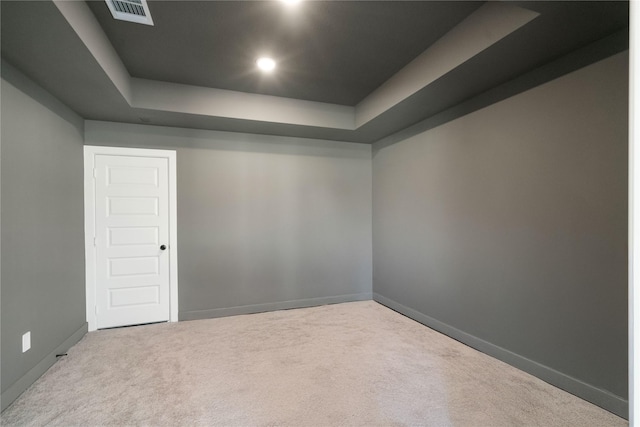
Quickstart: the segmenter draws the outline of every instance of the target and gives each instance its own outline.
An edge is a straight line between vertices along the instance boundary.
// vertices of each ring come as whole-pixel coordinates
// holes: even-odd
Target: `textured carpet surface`
[[[94,332],[88,334],[1,415],[1,425],[57,425],[258,426],[420,425],[433,426],[625,426],[626,421],[589,403],[419,324],[372,301],[300,309],[215,319],[143,326]]]

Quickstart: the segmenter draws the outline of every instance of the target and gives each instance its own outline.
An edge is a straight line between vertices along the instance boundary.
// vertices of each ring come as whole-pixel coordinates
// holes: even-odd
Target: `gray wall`
[[[374,146],[373,163],[374,213],[374,298],[437,329],[622,415],[626,413],[627,379],[627,53],[622,53],[463,117],[391,145],[383,141]]]
[[[371,146],[360,144],[149,126],[87,121],[85,125],[85,144],[173,149],[177,150],[179,319],[191,319],[370,298],[372,269],[371,204]]]
[[[2,62],[1,130],[2,152],[0,168],[2,202],[1,225],[1,379],[3,409],[55,361],[55,353],[66,349],[86,332],[85,311],[83,207],[83,120],[43,90],[24,77],[8,64]],[[21,350],[22,334],[31,330],[32,348],[23,354]]]
[[[178,224],[180,319],[191,319],[369,298],[372,279],[372,225],[374,246],[374,298],[414,318],[622,415],[627,395],[627,56],[623,53],[390,146],[385,140],[373,147],[373,224],[371,147],[361,144],[86,121],[85,144],[176,149],[178,154]],[[82,119],[3,62],[2,76],[1,245],[2,263],[2,404],[3,408],[55,361],[55,356],[78,340],[86,330],[85,317],[82,188]],[[21,334],[32,330],[32,350],[20,353]]]

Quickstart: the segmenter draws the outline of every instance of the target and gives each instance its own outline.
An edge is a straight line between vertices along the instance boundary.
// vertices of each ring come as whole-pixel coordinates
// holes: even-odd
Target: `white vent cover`
[[[114,19],[149,25],[154,25],[149,10],[146,0],[105,0],[108,7],[111,12]]]

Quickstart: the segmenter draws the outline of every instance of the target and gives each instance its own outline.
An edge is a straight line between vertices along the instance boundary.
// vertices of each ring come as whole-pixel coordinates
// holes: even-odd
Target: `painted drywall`
[[[371,145],[150,126],[87,121],[85,125],[85,144],[170,149],[177,150],[177,173],[179,318],[183,320],[370,298],[372,269],[371,204]]]
[[[55,361],[55,353],[67,349],[86,332],[84,298],[83,175],[83,120],[42,89],[34,84],[4,61],[2,65],[1,130],[2,152],[0,169],[2,202],[1,223],[1,380],[3,409]],[[22,334],[31,331],[31,349],[22,354]]]
[[[86,2],[72,2],[55,0],[54,4],[73,28],[127,103],[136,108],[204,115],[282,123],[289,123],[310,126],[327,127],[351,130],[355,128],[355,111],[354,107],[255,94],[140,79],[131,77]]]
[[[132,99],[131,78],[126,68],[117,54],[114,48],[105,35],[103,31],[89,7],[85,2],[70,2],[54,0],[53,3],[80,38],[102,68],[106,74],[125,100],[130,104]]]
[[[624,416],[626,412],[627,386],[627,127],[628,55],[624,52],[450,122],[392,144],[374,144],[373,161],[374,219],[374,298],[418,320]]]
[[[131,82],[134,97],[131,104],[134,108],[206,116],[212,116],[254,121],[318,127],[332,129],[351,130],[355,129],[355,108],[353,107],[258,94],[240,92],[135,78]]]
[[[537,12],[506,3],[495,2],[484,4],[393,76],[361,101],[356,108],[356,126],[360,127],[426,87],[491,46],[528,23],[539,15]]]

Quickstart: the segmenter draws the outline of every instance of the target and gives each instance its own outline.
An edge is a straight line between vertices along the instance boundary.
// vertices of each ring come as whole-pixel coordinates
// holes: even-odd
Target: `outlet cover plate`
[[[31,335],[30,331],[29,331],[22,335],[22,351],[23,353],[27,351],[31,348]]]

